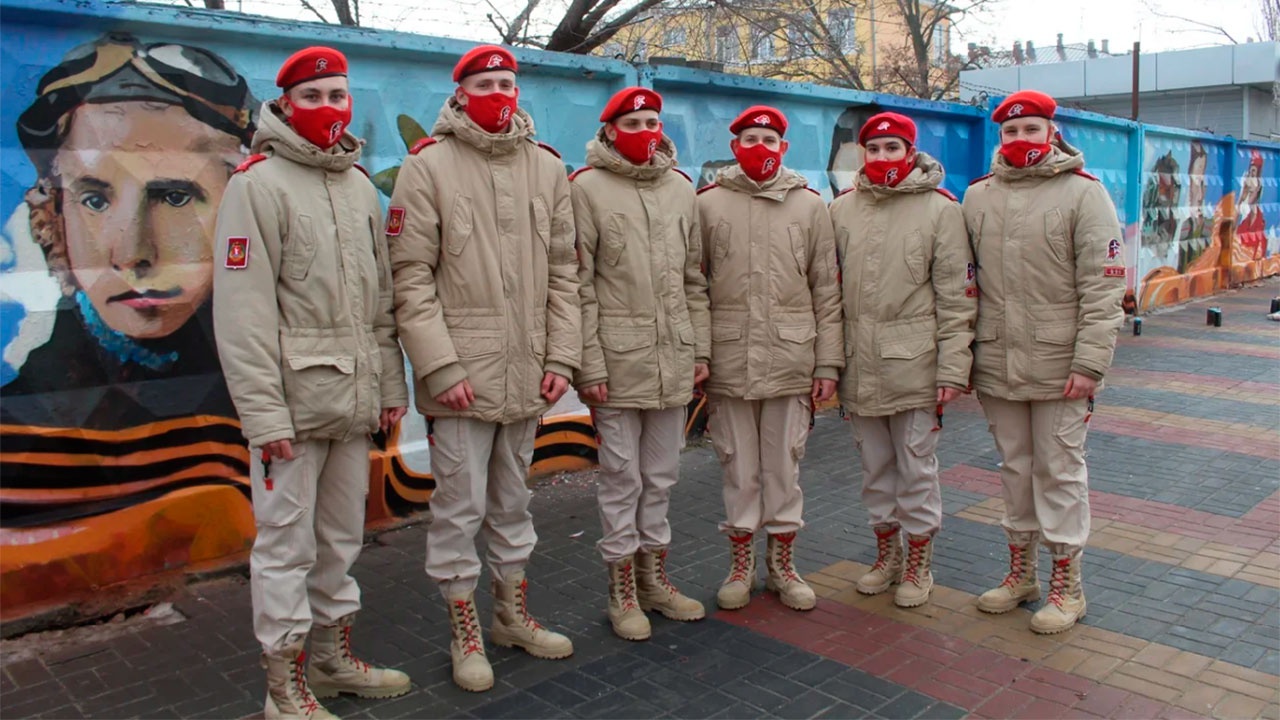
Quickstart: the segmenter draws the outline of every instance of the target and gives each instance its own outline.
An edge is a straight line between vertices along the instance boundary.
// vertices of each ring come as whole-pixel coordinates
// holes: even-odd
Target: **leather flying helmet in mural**
[[[57,149],[69,125],[65,121],[69,113],[82,104],[133,101],[154,101],[182,106],[191,116],[219,130],[237,136],[247,148],[256,129],[252,116],[253,102],[245,79],[221,58],[203,49],[174,43],[140,44],[133,36],[123,33],[111,33],[97,41],[74,49],[42,77],[37,89],[37,99],[18,119],[17,130],[20,141],[42,174],[47,168],[50,152]]]

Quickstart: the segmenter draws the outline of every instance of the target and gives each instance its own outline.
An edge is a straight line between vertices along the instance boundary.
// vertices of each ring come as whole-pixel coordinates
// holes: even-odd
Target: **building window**
[[[833,44],[843,54],[848,55],[858,52],[858,45],[856,33],[856,17],[852,8],[839,8],[828,13],[827,23]]]
[[[739,63],[740,59],[739,47],[740,41],[733,26],[723,25],[718,27],[716,34],[716,61],[729,65]]]
[[[940,22],[933,29],[931,44],[931,52],[934,62],[940,65],[945,64],[949,56],[949,36],[947,24]]]
[[[772,31],[766,31],[758,29],[752,31],[752,60],[759,62],[769,62],[776,59],[775,39]]]
[[[685,27],[668,29],[664,34],[663,44],[667,48],[674,48],[684,46],[687,42],[687,33]]]
[[[812,43],[812,35],[807,29],[798,24],[794,24],[789,27],[787,32],[788,44],[788,54],[793,59],[800,59],[813,56]]]

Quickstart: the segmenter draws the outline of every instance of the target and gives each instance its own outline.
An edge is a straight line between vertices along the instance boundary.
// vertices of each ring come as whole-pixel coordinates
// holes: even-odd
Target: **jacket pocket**
[[[881,403],[894,403],[909,400],[917,396],[932,394],[936,385],[937,326],[935,317],[921,317],[887,323],[877,332],[877,351],[880,366],[877,374],[881,385]]]
[[[1049,245],[1056,259],[1061,263],[1067,263],[1072,257],[1066,224],[1060,210],[1052,207],[1045,215],[1045,234]]]
[[[480,357],[500,353],[503,348],[503,335],[499,332],[484,332],[480,331],[451,329],[449,335],[455,349],[455,353],[459,359]]]
[[[748,347],[744,337],[744,330],[741,325],[725,323],[717,324],[713,322],[711,329],[711,361],[710,366],[711,382],[718,387],[730,386],[745,389],[747,378],[747,361]]]
[[[981,343],[997,341],[1001,336],[1003,327],[1003,318],[998,316],[980,314],[976,321],[975,330],[975,342]]]
[[[612,213],[608,220],[602,244],[601,256],[604,262],[611,266],[617,265],[625,248],[626,242],[625,228],[626,220],[624,213]]]
[[[906,236],[903,248],[906,265],[913,284],[918,286],[923,284],[927,278],[927,268],[925,246],[923,237],[919,231],[912,231]]]
[[[774,327],[780,341],[772,349],[773,358],[771,376],[771,381],[776,381],[782,386],[789,386],[801,378],[811,379],[816,364],[815,347],[816,330],[813,324],[779,324]]]
[[[541,196],[534,196],[531,202],[534,231],[542,243],[545,251],[550,252],[551,234],[551,227],[550,212],[545,199]]]
[[[472,202],[469,197],[459,194],[455,199],[448,231],[447,251],[454,256],[461,254],[473,232],[474,223]]]
[[[286,399],[292,412],[295,432],[300,440],[308,435],[316,437],[339,437],[355,417],[356,405],[355,358],[350,355],[287,353],[283,376]]]
[[[729,254],[732,229],[729,223],[721,220],[716,227],[712,235],[712,242],[711,255],[712,261],[711,274],[715,275]]]
[[[808,246],[806,234],[799,223],[793,223],[788,226],[788,233],[790,240],[791,250],[796,263],[796,268],[801,277],[807,277],[808,261]]]
[[[287,250],[285,254],[285,264],[289,277],[294,280],[305,280],[313,263],[317,245],[312,218],[307,215],[301,214],[296,216],[294,232],[290,233]]]
[[[657,340],[657,325],[629,325],[602,326],[597,332],[608,374],[611,399],[616,395],[620,398],[640,394],[651,395],[655,386],[657,358],[653,350]]]

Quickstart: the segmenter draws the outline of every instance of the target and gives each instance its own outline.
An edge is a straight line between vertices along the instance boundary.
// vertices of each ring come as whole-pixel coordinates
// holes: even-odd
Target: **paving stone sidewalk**
[[[1005,569],[997,456],[978,403],[967,397],[948,410],[940,449],[945,518],[935,557],[936,590],[931,604],[912,610],[898,610],[888,596],[858,596],[852,585],[874,556],[874,544],[858,494],[861,475],[848,424],[834,412],[818,416],[803,467],[807,526],[800,535],[799,565],[822,598],[816,612],[795,614],[764,594],[741,612],[713,612],[705,622],[682,624],[656,618],[652,640],[634,644],[613,637],[604,614],[606,575],[593,545],[599,536],[592,473],[539,481],[532,506],[540,540],[531,567],[531,608],[541,621],[572,636],[577,653],[565,661],[535,660],[519,652],[489,647],[498,684],[484,695],[459,692],[450,681],[446,609],[422,569],[425,532],[421,524],[382,534],[366,547],[355,569],[365,597],[354,644],[362,656],[409,672],[416,685],[407,697],[380,701],[341,699],[327,706],[341,717],[614,718],[1266,717],[1280,720],[1280,324],[1265,320],[1269,297],[1280,294],[1280,283],[1272,282],[1146,317],[1141,338],[1124,329],[1108,386],[1100,396],[1088,440],[1094,528],[1084,566],[1090,613],[1079,627],[1060,636],[1036,637],[1026,627],[1031,609],[993,617],[976,612],[975,596],[999,581]],[[248,587],[241,577],[194,585],[176,604],[182,622],[131,629],[108,640],[86,639],[23,659],[6,650],[0,680],[0,714],[5,718],[242,718],[261,713],[264,686],[252,633]],[[714,609],[716,588],[727,570],[727,546],[714,527],[722,512],[719,465],[709,446],[688,449],[671,505],[673,581]],[[1204,326],[1209,304],[1224,308],[1222,328]],[[481,614],[487,619],[491,600],[481,592]]]

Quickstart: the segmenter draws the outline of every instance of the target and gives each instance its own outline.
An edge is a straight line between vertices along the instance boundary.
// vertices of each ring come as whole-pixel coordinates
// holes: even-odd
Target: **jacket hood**
[[[895,186],[876,185],[871,182],[863,169],[859,169],[855,179],[856,192],[868,192],[874,200],[904,194],[914,194],[934,191],[941,186],[946,173],[939,162],[926,153],[917,151],[915,166],[902,181]]]
[[[656,153],[648,165],[637,165],[623,157],[614,149],[613,143],[608,141],[603,125],[595,137],[587,143],[586,162],[588,166],[608,171],[637,180],[652,180],[663,176],[676,166],[676,149],[672,140],[663,134]]]
[[[808,186],[808,180],[801,174],[784,166],[776,175],[761,184],[749,178],[738,163],[721,168],[717,173],[716,178],[717,185],[742,193],[782,202],[791,190]]]
[[[453,135],[485,154],[496,155],[508,154],[514,152],[532,137],[535,131],[533,121],[526,111],[517,107],[506,131],[501,133],[489,133],[477,125],[466,113],[455,97],[450,97],[442,107],[431,133],[433,136]]]
[[[362,142],[347,130],[336,145],[327,150],[323,150],[300,136],[288,123],[281,109],[274,100],[263,103],[258,119],[258,127],[252,142],[251,152],[283,157],[300,164],[332,172],[342,172],[350,169],[361,158]]]
[[[1083,168],[1084,160],[1083,153],[1058,136],[1050,142],[1051,148],[1049,156],[1039,163],[1023,168],[1014,167],[1000,154],[998,146],[993,154],[990,171],[997,177],[1009,182],[1039,178],[1048,178]]]

